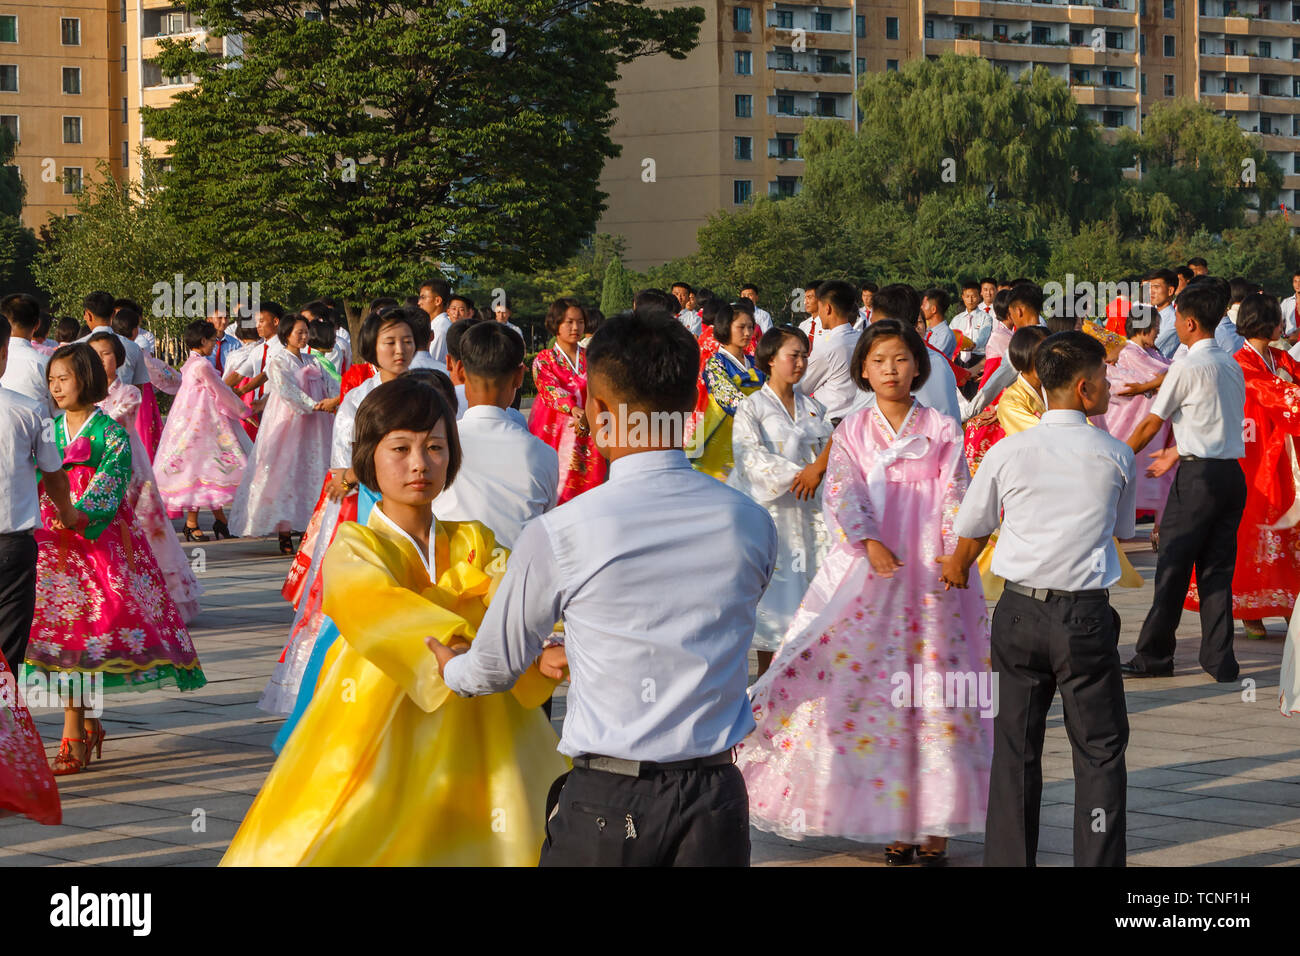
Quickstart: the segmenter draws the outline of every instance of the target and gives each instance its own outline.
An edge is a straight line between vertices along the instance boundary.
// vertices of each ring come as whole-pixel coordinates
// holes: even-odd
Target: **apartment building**
[[[108,162],[114,178],[121,182],[140,176],[139,146],[145,145],[154,156],[166,157],[167,144],[154,142],[143,133],[140,106],[166,106],[174,94],[192,84],[193,77],[163,77],[155,62],[161,37],[185,37],[219,55],[226,49],[220,39],[210,38],[176,0],[23,0],[0,3],[0,123],[10,129],[18,140],[14,156],[28,190],[22,221],[37,230],[52,217],[74,213],[78,193],[102,160]]]
[[[1196,97],[1262,139],[1262,146],[1286,173],[1281,201],[1292,211],[1300,184],[1300,3],[1263,0],[835,0],[829,3],[788,0],[702,0],[706,11],[699,47],[682,62],[658,56],[631,63],[621,76],[614,138],[624,151],[606,165],[601,186],[611,196],[599,229],[628,239],[628,265],[639,270],[694,251],[697,231],[714,211],[738,208],[755,195],[789,195],[799,190],[802,173],[797,141],[808,116],[832,117],[851,125],[858,120],[852,94],[863,73],[898,69],[903,62],[948,52],[985,58],[1014,76],[1040,65],[1067,83],[1084,113],[1107,129],[1137,129],[1154,100]],[[678,6],[674,0],[651,0],[652,7]]]

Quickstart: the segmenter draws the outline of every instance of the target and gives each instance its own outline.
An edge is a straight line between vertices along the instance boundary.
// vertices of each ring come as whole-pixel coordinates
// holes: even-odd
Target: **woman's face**
[[[782,342],[781,347],[771,361],[771,377],[775,379],[793,384],[801,380],[806,371],[808,355],[807,349],[801,341],[793,336],[787,336]]]
[[[307,321],[300,321],[295,323],[287,339],[286,345],[295,350],[301,350],[307,346],[309,335]]]
[[[386,434],[377,447],[374,456],[375,475],[382,499],[406,506],[416,507],[430,504],[444,488],[449,459],[445,420],[440,420],[431,431],[421,432],[398,430]]]
[[[880,338],[873,344],[864,360],[863,373],[879,399],[890,401],[904,401],[910,395],[912,383],[918,371],[917,361],[903,339],[896,337]]]
[[[746,349],[752,339],[755,328],[755,322],[747,313],[741,312],[736,315],[732,323],[730,333],[730,345],[742,349]]]
[[[71,364],[66,359],[58,359],[50,363],[47,375],[47,379],[51,395],[59,408],[63,410],[74,409],[80,405],[80,391],[77,380],[72,370]]]
[[[414,335],[405,321],[381,328],[376,341],[376,360],[381,369],[398,376],[408,370],[415,353]]]
[[[116,380],[117,372],[117,363],[115,353],[111,345],[108,341],[101,339],[90,343],[98,355],[106,373],[107,379],[110,384]]]
[[[570,308],[565,313],[558,326],[556,336],[557,342],[571,346],[576,345],[584,333],[585,323],[582,310],[577,308]]]

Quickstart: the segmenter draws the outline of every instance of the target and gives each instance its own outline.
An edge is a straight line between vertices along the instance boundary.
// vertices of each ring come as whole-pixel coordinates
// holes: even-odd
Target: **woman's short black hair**
[[[404,376],[428,385],[440,393],[454,414],[459,405],[459,400],[456,392],[456,388],[448,374],[440,369],[432,368],[420,368],[407,371]]]
[[[377,341],[383,330],[393,326],[405,324],[411,332],[416,348],[420,348],[412,311],[399,306],[390,306],[368,315],[362,323],[358,337],[358,353],[363,361],[372,365],[377,365]],[[424,345],[427,349],[427,338]],[[426,316],[426,330],[428,325]]]
[[[112,330],[118,334],[129,338],[133,338],[141,323],[141,313],[128,305],[117,308],[110,323]]]
[[[1131,339],[1134,335],[1159,329],[1159,319],[1157,311],[1152,306],[1137,304],[1132,307],[1125,321],[1125,337]]]
[[[80,323],[75,319],[68,316],[60,317],[57,323],[56,334],[56,340],[62,343],[70,343],[74,341],[79,337]]]
[[[557,335],[559,326],[567,312],[571,309],[577,309],[583,313],[584,333],[586,320],[585,311],[577,299],[570,297],[561,297],[552,302],[545,317],[545,326],[549,334],[553,336]]]
[[[336,328],[333,323],[322,319],[313,319],[308,324],[308,346],[313,349],[324,351],[329,351],[334,348],[336,341]]]
[[[447,436],[448,462],[444,488],[450,487],[460,467],[462,456],[454,413],[438,389],[408,374],[380,385],[364,398],[356,413],[352,468],[360,482],[373,490],[379,491],[374,465],[375,451],[385,436],[394,431],[429,432],[440,422],[444,422]]]
[[[310,325],[310,321],[303,315],[296,312],[286,313],[279,321],[277,331],[277,336],[282,344],[288,346],[288,339],[297,324],[301,322]]]
[[[58,347],[52,355],[47,370],[47,382],[56,362],[63,361],[68,365],[78,386],[78,397],[81,402],[98,403],[107,397],[109,384],[106,373],[97,352],[86,343],[72,343]]]
[[[711,326],[714,337],[720,346],[731,345],[732,327],[736,317],[736,312],[728,302],[714,299],[709,301],[713,311]]]
[[[771,363],[788,338],[793,338],[800,342],[806,351],[810,347],[806,334],[800,329],[794,326],[783,325],[773,327],[763,334],[756,348],[755,359],[755,366],[766,375],[771,376]]]
[[[98,341],[104,341],[110,344],[118,369],[124,364],[126,359],[126,352],[123,344],[116,334],[106,331],[96,331],[86,343],[92,345]]]
[[[651,412],[689,412],[694,408],[697,397],[697,382],[700,372],[700,351],[696,338],[674,317],[656,307],[643,312],[623,313],[608,319],[593,335],[587,347],[588,374],[603,379],[622,402],[634,408]]]
[[[204,341],[216,338],[217,334],[215,324],[205,319],[200,319],[189,323],[186,327],[183,338],[187,349],[196,351],[201,348]]]
[[[877,320],[869,324],[861,334],[854,352],[850,371],[855,384],[863,391],[873,391],[864,371],[865,361],[877,341],[893,338],[901,339],[910,351],[917,365],[917,374],[912,383],[910,391],[914,392],[923,386],[929,376],[931,369],[930,351],[912,324],[891,318]]]
[[[1028,326],[1015,331],[1007,348],[1007,356],[1013,368],[1018,372],[1022,373],[1034,370],[1034,356],[1042,341],[1049,337],[1049,333],[1047,329],[1041,326]]]
[[[1245,339],[1261,339],[1272,341],[1282,322],[1282,316],[1279,303],[1275,296],[1260,292],[1247,295],[1240,305],[1236,321],[1237,332]]]
[[[1098,340],[1081,331],[1063,331],[1048,336],[1038,347],[1034,354],[1034,365],[1036,373],[1044,390],[1050,392],[1069,387],[1081,377],[1094,371],[1105,362],[1106,350]]]

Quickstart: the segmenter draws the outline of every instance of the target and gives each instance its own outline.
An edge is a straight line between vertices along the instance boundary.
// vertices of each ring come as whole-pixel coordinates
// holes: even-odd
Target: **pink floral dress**
[[[530,415],[529,431],[558,450],[560,479],[558,503],[562,504],[578,494],[604,482],[608,464],[600,454],[591,435],[579,436],[575,430],[571,412],[585,407],[587,380],[585,350],[579,347],[575,366],[557,346],[539,353],[534,359],[532,370],[537,392]]]

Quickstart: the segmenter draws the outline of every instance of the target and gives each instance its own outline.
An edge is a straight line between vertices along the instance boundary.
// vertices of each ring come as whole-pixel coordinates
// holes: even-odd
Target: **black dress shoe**
[[[1166,671],[1152,671],[1145,668],[1135,658],[1127,662],[1121,664],[1121,672],[1125,677],[1142,678],[1147,678],[1170,677],[1174,676],[1172,667]]]

